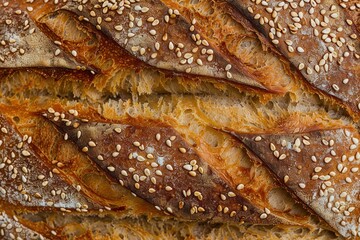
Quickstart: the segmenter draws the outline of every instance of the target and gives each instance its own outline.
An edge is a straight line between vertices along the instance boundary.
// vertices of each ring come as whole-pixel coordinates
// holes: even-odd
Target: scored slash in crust
[[[259,209],[241,196],[242,186],[232,188],[224,181],[216,173],[199,155],[192,146],[187,143],[174,129],[161,123],[143,119],[129,120],[124,124],[100,122],[80,118],[76,110],[70,110],[66,112],[58,112],[51,108],[43,116],[52,122],[64,135],[64,140],[69,140],[76,144],[80,150],[86,154],[109,176],[131,191],[133,195],[141,198],[153,204],[155,208],[168,214],[187,219],[244,222],[266,224],[272,224],[281,222],[281,220],[271,213],[269,209]]]
[[[298,134],[267,134],[261,135],[232,133],[237,137],[258,157],[260,158],[282,184],[284,185],[325,221],[342,235],[346,237],[353,236],[360,236],[360,170],[359,172],[360,160],[359,141],[360,137],[356,129],[347,129],[321,130]]]
[[[70,212],[74,211],[81,212],[86,212],[91,209],[97,206],[88,201],[80,192],[81,188],[80,185],[75,186],[71,186],[65,181],[60,176],[61,163],[59,162],[51,168],[51,166],[46,165],[39,155],[32,147],[32,137],[27,135],[21,137],[4,117],[0,114],[0,150],[1,154],[0,163],[0,173],[1,177],[0,188],[0,199],[14,205],[21,205],[27,207],[42,207],[45,209],[57,209],[64,212]]]
[[[344,103],[353,111],[359,113],[360,111],[360,86],[358,83],[360,76],[359,33],[352,18],[353,14],[349,16],[343,8],[349,5],[348,0],[339,5],[336,0],[314,1],[264,1],[258,0],[254,1],[228,0],[228,2],[237,8],[253,25],[255,29],[259,32],[285,56],[302,74],[305,79],[313,86],[321,90],[325,93],[340,99]],[[353,4],[354,9],[358,8],[358,5]]]

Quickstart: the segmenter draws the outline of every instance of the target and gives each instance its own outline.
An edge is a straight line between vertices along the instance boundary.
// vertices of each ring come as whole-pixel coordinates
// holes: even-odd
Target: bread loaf
[[[42,0],[12,1],[0,0],[0,155],[0,236],[4,239],[262,239],[303,239],[360,238],[360,201],[358,136],[359,22],[359,4],[355,1],[265,1],[87,0]]]

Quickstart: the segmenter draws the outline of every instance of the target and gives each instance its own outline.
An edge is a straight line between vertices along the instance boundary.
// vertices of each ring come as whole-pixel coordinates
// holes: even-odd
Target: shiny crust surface
[[[257,239],[305,238],[310,239],[359,238],[358,164],[357,147],[358,141],[357,79],[359,74],[358,55],[358,18],[356,2],[308,1],[213,1],[143,0],[5,1],[0,1],[0,107],[1,121],[0,172],[3,176],[0,186],[0,238],[23,238],[24,234],[36,239],[122,239],[126,238]]]
[[[359,205],[360,175],[359,171],[360,155],[358,151],[359,135],[355,129],[337,129],[333,130],[312,131],[308,133],[288,135],[240,135],[236,134],[252,152],[261,159],[278,178],[281,182],[293,192],[309,207],[343,235],[348,237],[353,236],[357,236],[360,230],[359,217],[360,212]]]

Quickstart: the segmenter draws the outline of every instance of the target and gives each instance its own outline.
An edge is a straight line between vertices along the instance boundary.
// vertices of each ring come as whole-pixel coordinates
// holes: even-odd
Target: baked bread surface
[[[358,6],[357,2],[315,1],[283,2],[271,1],[118,1],[41,1],[1,1],[0,6],[0,112],[1,136],[0,183],[0,236],[4,239],[262,239],[303,239],[360,238],[358,124],[358,83],[359,75]],[[269,32],[277,16],[277,34],[276,40]],[[296,32],[289,21],[302,24]],[[308,32],[313,20],[318,25]],[[294,51],[289,51],[290,41],[294,43]],[[326,58],[327,63],[313,63]]]

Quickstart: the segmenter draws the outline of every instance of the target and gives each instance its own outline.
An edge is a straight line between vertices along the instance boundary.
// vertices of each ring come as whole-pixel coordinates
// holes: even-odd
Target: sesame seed
[[[25,150],[23,150],[22,153],[23,156],[27,157],[31,155],[29,151]]]
[[[299,71],[300,70],[304,69],[305,66],[304,63],[300,63],[298,67]]]
[[[231,197],[235,197],[237,195],[233,192],[228,192],[228,196]]]
[[[167,164],[166,167],[169,171],[173,171],[174,170],[172,166],[169,164]]]
[[[107,168],[110,172],[114,172],[115,171],[115,167],[111,166],[108,166]]]
[[[113,130],[117,133],[121,133],[122,129],[118,127]]]
[[[139,155],[137,158],[138,161],[142,162],[146,160],[144,157]]]
[[[271,213],[269,209],[268,208],[264,208],[264,210],[266,214],[270,214]]]
[[[290,176],[286,175],[284,177],[284,183],[287,183],[289,179],[289,177]]]
[[[307,186],[303,183],[299,183],[299,187],[303,189]]]
[[[220,194],[220,196],[221,200],[225,201],[226,200],[226,196],[224,194]]]
[[[357,148],[357,145],[356,144],[352,144],[349,148],[351,150],[353,150]]]
[[[244,189],[244,184],[238,184],[236,188],[237,190],[241,190]]]
[[[352,181],[353,180],[349,177],[346,177],[345,181],[348,183],[351,183]]]
[[[271,151],[275,151],[276,150],[276,146],[272,143],[270,143],[270,147]]]
[[[182,153],[186,153],[187,151],[185,148],[181,147],[180,146],[179,151]]]
[[[325,157],[324,161],[325,163],[329,163],[332,159],[331,157]]]
[[[232,74],[230,72],[226,72],[226,77],[230,79],[232,78]]]
[[[195,171],[189,171],[189,175],[195,177],[197,175]]]

